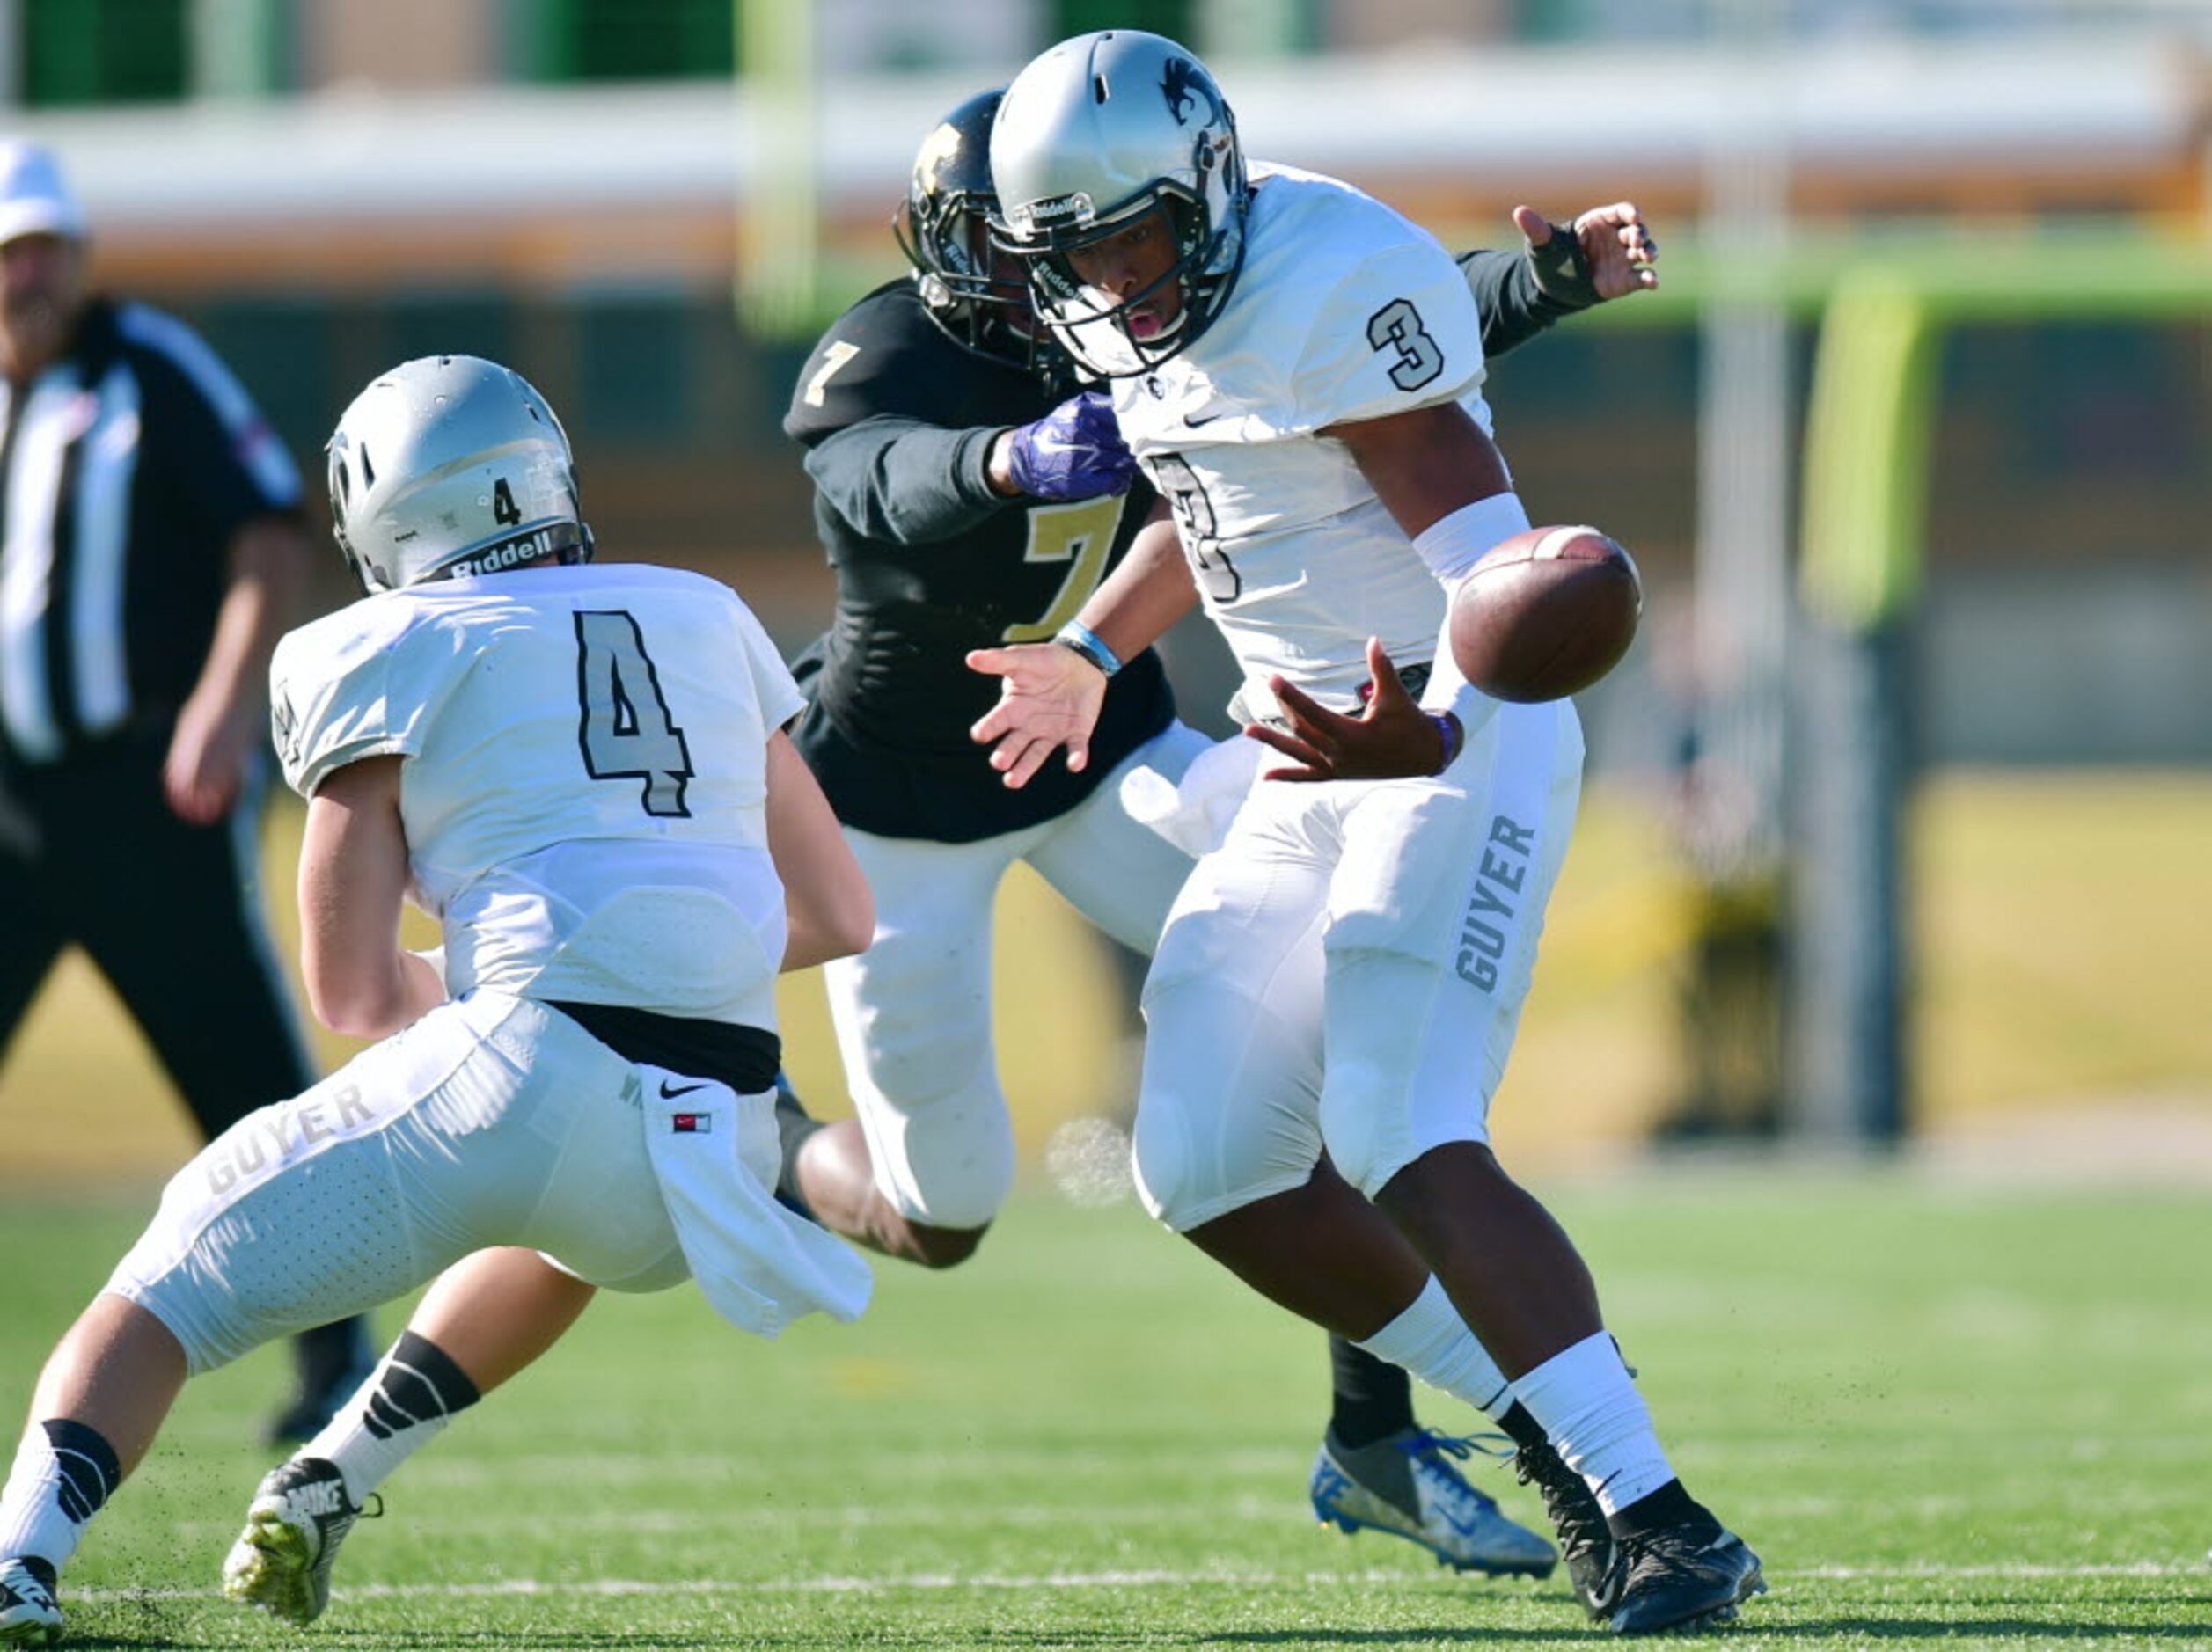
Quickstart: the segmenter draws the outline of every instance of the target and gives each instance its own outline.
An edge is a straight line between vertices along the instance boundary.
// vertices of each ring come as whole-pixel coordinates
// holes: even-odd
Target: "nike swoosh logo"
[[[1479,1535],[1482,1524],[1482,1515],[1478,1512],[1472,1519],[1463,1518],[1458,1512],[1447,1506],[1441,1510],[1447,1524],[1461,1536],[1473,1539]]]
[[[1184,415],[1183,422],[1187,428],[1195,428],[1212,423],[1222,416],[1223,410],[1218,408],[1202,414],[1192,413]]]
[[[663,1099],[676,1099],[710,1087],[710,1082],[697,1083],[679,1087],[673,1087],[664,1080],[660,1085],[660,1094]]]

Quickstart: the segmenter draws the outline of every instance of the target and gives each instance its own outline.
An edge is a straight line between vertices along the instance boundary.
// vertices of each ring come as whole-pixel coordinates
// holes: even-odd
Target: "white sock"
[[[297,1456],[326,1459],[341,1469],[350,1500],[358,1506],[414,1452],[443,1430],[453,1415],[480,1397],[473,1384],[436,1344],[407,1331],[357,1391]]]
[[[1459,1315],[1440,1283],[1432,1276],[1411,1305],[1374,1334],[1356,1345],[1386,1362],[1400,1366],[1416,1378],[1476,1407],[1495,1421],[1501,1420],[1515,1401],[1513,1388]]]
[[[121,1476],[113,1450],[97,1432],[77,1422],[58,1421],[48,1422],[33,1422],[27,1427],[0,1500],[0,1558],[39,1557],[60,1569],[72,1556],[86,1524],[119,1483]]]
[[[1564,1460],[1589,1483],[1603,1510],[1610,1517],[1676,1478],[1657,1439],[1648,1408],[1636,1388],[1610,1335],[1600,1331],[1561,1352],[1514,1381],[1513,1391],[1549,1436]]]

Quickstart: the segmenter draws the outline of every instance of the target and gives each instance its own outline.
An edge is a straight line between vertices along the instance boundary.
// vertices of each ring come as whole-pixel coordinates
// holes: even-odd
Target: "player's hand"
[[[1411,778],[1438,774],[1444,764],[1446,738],[1436,716],[1423,710],[1408,691],[1378,639],[1369,639],[1366,657],[1372,679],[1366,701],[1358,716],[1330,710],[1278,675],[1269,683],[1290,730],[1257,723],[1245,725],[1244,734],[1294,761],[1297,766],[1266,769],[1261,778],[1300,782]]]
[[[1050,501],[1076,501],[1125,493],[1135,479],[1136,461],[1121,436],[1110,398],[1103,391],[1089,391],[1068,398],[1036,420],[1004,434],[993,455],[994,461],[1001,461],[1005,479],[1014,492]]]
[[[164,795],[172,813],[190,825],[209,825],[221,819],[239,798],[261,726],[258,720],[214,710],[197,698],[188,698],[179,712],[163,767]]]
[[[970,669],[1001,678],[1000,700],[970,728],[972,740],[992,747],[989,760],[1010,789],[1023,786],[1055,751],[1066,748],[1068,771],[1080,772],[1088,763],[1089,738],[1103,700],[1107,680],[1103,671],[1072,650],[1051,642],[970,651],[965,657]]]
[[[1526,240],[1539,290],[1556,302],[1581,309],[1637,291],[1656,289],[1659,280],[1655,267],[1659,250],[1634,202],[1621,201],[1585,210],[1568,226],[1554,225],[1528,206],[1516,207],[1512,216]]]

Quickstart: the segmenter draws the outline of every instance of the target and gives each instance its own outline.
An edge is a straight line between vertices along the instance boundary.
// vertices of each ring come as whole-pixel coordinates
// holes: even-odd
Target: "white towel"
[[[793,1320],[817,1311],[849,1323],[866,1308],[872,1289],[872,1271],[859,1254],[825,1230],[777,1203],[772,1192],[780,1159],[773,1113],[773,1091],[742,1097],[724,1085],[639,1064],[649,1154],[664,1202],[692,1276],[719,1315],[743,1330],[773,1339]]]
[[[1194,758],[1178,782],[1154,768],[1139,765],[1129,770],[1120,780],[1120,799],[1126,812],[1196,859],[1218,849],[1244,799],[1252,789],[1267,749],[1258,742],[1240,735],[1211,745]]]

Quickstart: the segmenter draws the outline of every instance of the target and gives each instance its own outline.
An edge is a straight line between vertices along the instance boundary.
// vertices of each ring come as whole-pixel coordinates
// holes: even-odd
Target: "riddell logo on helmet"
[[[1014,229],[1025,234],[1066,223],[1088,223],[1096,216],[1093,198],[1088,192],[1077,192],[1064,195],[1017,205],[1008,211],[1008,219]]]
[[[455,562],[447,572],[453,577],[465,577],[505,570],[538,559],[555,554],[561,547],[556,544],[552,528],[541,528],[516,538],[504,541]]]

